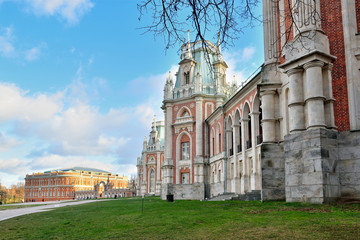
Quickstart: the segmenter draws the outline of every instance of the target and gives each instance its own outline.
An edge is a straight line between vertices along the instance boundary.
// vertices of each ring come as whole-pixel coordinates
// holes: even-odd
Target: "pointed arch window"
[[[154,193],[155,191],[155,170],[153,169],[151,169],[150,176],[150,193]]]
[[[184,142],[181,144],[182,150],[181,160],[188,160],[190,158],[189,155],[189,142]]]
[[[181,117],[186,117],[190,116],[189,112],[185,110],[182,114]]]
[[[185,85],[190,84],[190,72],[184,72],[185,84]]]

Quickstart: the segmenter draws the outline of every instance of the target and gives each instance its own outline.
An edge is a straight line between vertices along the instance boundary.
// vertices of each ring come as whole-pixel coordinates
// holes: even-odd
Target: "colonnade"
[[[289,109],[289,129],[291,133],[302,131],[306,129],[319,128],[335,128],[333,107],[334,97],[333,99],[331,73],[332,65],[318,60],[305,63],[301,67],[293,68],[287,71],[289,78],[289,101],[288,105]]]

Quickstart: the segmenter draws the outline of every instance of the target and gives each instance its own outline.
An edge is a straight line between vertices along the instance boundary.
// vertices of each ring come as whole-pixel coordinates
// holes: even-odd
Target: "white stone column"
[[[292,0],[292,6],[294,10],[293,12],[294,20],[296,27],[294,27],[295,35],[302,32],[319,29],[321,28],[320,7],[320,1],[308,0]]]
[[[239,134],[240,134],[239,130],[240,126],[240,123],[234,123],[233,126],[233,145],[234,157],[238,152],[238,145],[241,144],[239,140],[240,140]]]
[[[276,119],[275,118],[275,101],[274,97],[275,93],[275,90],[267,90],[269,89],[262,91],[261,93],[262,107],[263,105],[262,111],[263,117],[262,121],[263,131],[263,142],[266,143],[271,143],[276,142],[276,138],[275,123]]]
[[[195,163],[190,165],[190,171],[189,182],[200,183],[204,182],[204,177],[202,168],[204,168],[203,149],[203,115],[202,113],[203,109],[202,105],[204,100],[200,97],[196,97],[198,98],[195,98],[196,104],[196,117],[195,115],[196,123],[196,134],[195,145],[196,145],[194,162]],[[194,171],[194,180],[192,177],[192,171]]]
[[[306,111],[307,113],[307,129],[325,127],[324,102],[325,99],[323,93],[322,68],[324,63],[320,61],[313,61],[303,65],[306,72],[305,84],[305,90],[306,90],[304,94]]]
[[[259,169],[258,162],[258,157],[256,153],[257,137],[259,133],[259,128],[258,130],[259,122],[259,117],[260,113],[258,112],[252,112],[251,114],[250,112],[251,122],[251,129],[252,135],[251,133],[252,139],[252,162],[251,181],[251,190],[256,190],[260,189]]]
[[[156,168],[156,181],[160,181],[160,171],[161,173],[160,169],[161,167],[160,164],[161,166],[160,156],[160,152],[157,152]]]
[[[238,151],[238,145],[241,144],[239,140],[240,140],[239,134],[240,134],[239,130],[240,126],[240,123],[235,123],[234,121],[233,128],[233,151],[234,153],[233,158],[234,168],[232,173],[233,177],[232,182],[233,180],[232,188],[234,188],[230,191],[238,193],[240,189],[240,179],[238,174],[237,174],[239,171],[238,159],[237,155]]]
[[[248,179],[249,175],[248,174],[248,160],[247,162],[245,151],[246,153],[246,141],[247,131],[248,119],[243,119],[241,120],[241,124],[242,146],[242,169],[241,186],[241,192],[242,194],[246,192],[248,192],[249,188],[248,183],[249,183]]]
[[[164,112],[165,118],[165,148],[164,153],[165,159],[164,164],[162,168],[163,172],[163,176],[162,183],[165,184],[173,183],[173,169],[172,148],[172,107],[170,104],[166,104]]]
[[[322,68],[324,69],[322,73],[323,77],[323,89],[324,97],[326,98],[324,107],[325,113],[325,119],[326,127],[329,128],[336,128],[335,124],[334,113],[334,107],[333,107],[335,99],[333,98],[332,79],[331,73],[333,65],[329,64]]]
[[[265,64],[266,64],[277,61],[277,60],[279,52],[278,21],[278,1],[270,0],[263,0],[263,17],[264,45],[264,50]]]
[[[200,97],[198,97],[194,100],[196,100],[196,140],[195,138],[196,144],[196,158],[202,158],[203,156],[203,120],[202,107],[203,99]]]
[[[290,133],[298,132],[305,130],[304,102],[303,79],[303,69],[292,69],[287,72],[289,79],[289,102],[287,107],[289,108],[289,129]]]
[[[172,164],[172,106],[167,104],[164,111],[165,119],[165,148],[164,152],[165,158],[166,160],[171,162]]]

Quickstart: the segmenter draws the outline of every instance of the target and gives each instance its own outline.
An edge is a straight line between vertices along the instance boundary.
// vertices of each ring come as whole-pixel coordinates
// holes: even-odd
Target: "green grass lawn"
[[[278,202],[251,202],[233,201],[211,202],[189,201],[178,201],[171,203],[155,198],[146,198],[144,202],[144,212],[141,214],[141,199],[122,199],[111,201],[102,201],[81,205],[58,208],[52,211],[23,216],[0,222],[0,239],[185,239],[283,239],[360,239],[360,204],[344,205],[318,205]]]

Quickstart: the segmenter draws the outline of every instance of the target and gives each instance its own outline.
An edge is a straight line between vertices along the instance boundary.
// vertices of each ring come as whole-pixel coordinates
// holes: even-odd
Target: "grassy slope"
[[[154,198],[146,198],[144,204],[144,213],[141,215],[141,199],[124,199],[113,201],[98,202],[81,205],[58,208],[53,211],[24,216],[0,222],[0,239],[140,239],[261,239],[265,238],[286,239],[359,239],[360,233],[360,205],[340,205],[334,206],[326,205],[292,204],[281,202],[242,202],[238,201],[220,202],[178,201],[171,203]]]

